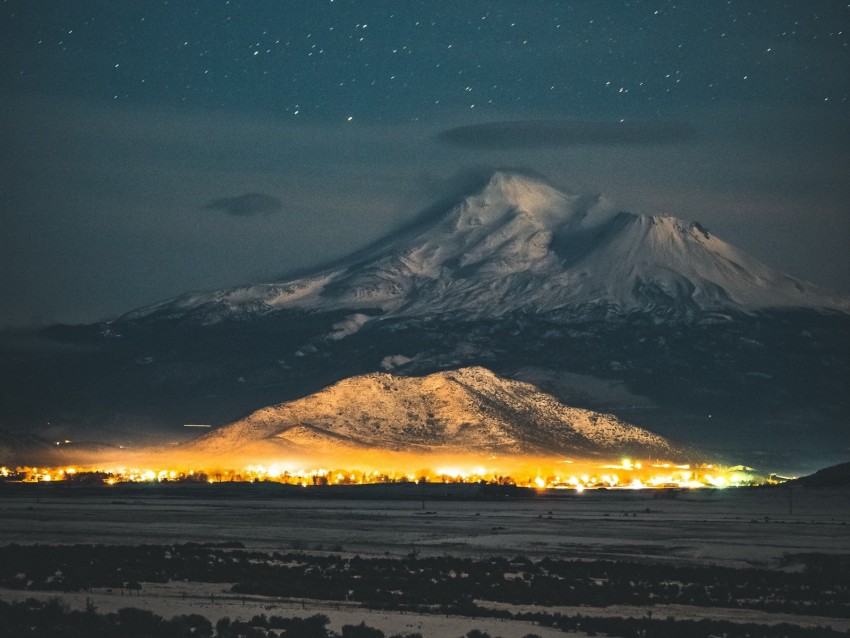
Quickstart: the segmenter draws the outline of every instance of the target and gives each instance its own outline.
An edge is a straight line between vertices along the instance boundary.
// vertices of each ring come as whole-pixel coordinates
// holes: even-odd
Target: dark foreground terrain
[[[46,485],[14,485],[0,493],[0,636],[422,636],[430,638],[486,634],[511,638],[575,635],[645,636],[842,636],[850,631],[850,491],[833,489],[787,488],[730,490],[552,493],[526,497],[476,498],[466,486],[444,486],[420,499],[397,500],[373,487],[370,498],[320,498],[320,488],[302,488],[298,498],[283,498],[280,491],[209,490],[186,492],[128,485],[128,489],[58,490]]]

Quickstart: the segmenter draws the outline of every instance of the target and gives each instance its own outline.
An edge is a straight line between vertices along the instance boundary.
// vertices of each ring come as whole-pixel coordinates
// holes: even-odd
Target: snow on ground
[[[247,548],[265,551],[298,550],[367,556],[446,555],[481,557],[491,555],[596,559],[607,558],[653,562],[773,567],[792,570],[799,567],[788,555],[807,552],[850,553],[850,491],[794,489],[792,514],[788,489],[681,492],[677,499],[658,498],[659,492],[590,492],[558,498],[520,499],[500,501],[406,501],[261,498],[197,499],[173,498],[138,490],[132,494],[109,491],[95,497],[49,497],[49,490],[36,490],[12,496],[0,492],[0,543],[90,543],[125,544],[241,541]],[[328,615],[333,630],[363,621],[389,634],[421,632],[426,638],[461,636],[474,627],[503,638],[520,638],[531,632],[544,637],[571,635],[521,622],[393,612],[372,612],[341,603],[230,594],[228,584],[174,582],[167,584],[145,583],[139,595],[106,590],[65,594],[0,589],[0,600],[60,597],[74,608],[83,608],[89,597],[102,614],[129,606],[151,610],[164,617],[197,612],[214,622],[221,617],[248,619],[259,613],[293,616]],[[781,623],[850,630],[850,620],[752,611],[672,605],[653,606],[653,618],[672,616],[678,619],[719,618],[741,622]],[[600,616],[645,617],[646,608],[625,606],[544,608],[534,610]]]
[[[663,499],[654,491],[591,492],[559,498],[494,501],[425,501],[406,501],[261,498],[191,499],[146,495],[144,489],[93,497],[49,497],[49,491],[33,491],[31,497],[0,495],[0,543],[95,543],[120,544],[241,541],[249,549],[283,552],[294,547],[317,551],[403,556],[415,549],[423,555],[513,555],[635,559],[682,563],[774,567],[783,565],[785,554],[812,552],[850,553],[850,492],[827,492],[794,488],[793,513],[789,514],[788,489],[683,492],[677,499]]]
[[[93,593],[80,592],[68,593],[23,591],[0,588],[0,600],[20,601],[32,598],[43,600],[60,597],[72,609],[84,610],[89,599],[100,613],[110,613],[125,607],[132,607],[148,610],[164,618],[193,613],[200,614],[215,624],[222,616],[246,621],[259,614],[293,617],[306,617],[321,613],[330,619],[329,628],[339,633],[343,625],[364,623],[382,630],[386,635],[420,633],[426,638],[448,638],[461,637],[474,628],[502,638],[521,638],[532,632],[543,638],[568,638],[586,635],[535,625],[529,622],[488,618],[475,619],[455,616],[379,611],[370,611],[349,603],[308,599],[300,600],[258,596],[246,596],[230,593],[228,585],[216,584],[173,582],[168,584],[144,583],[139,594],[94,587]]]

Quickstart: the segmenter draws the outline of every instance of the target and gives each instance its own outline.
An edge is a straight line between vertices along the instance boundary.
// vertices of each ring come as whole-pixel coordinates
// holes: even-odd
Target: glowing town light
[[[113,484],[146,481],[192,481],[201,476],[210,482],[251,481],[272,481],[291,485],[336,484],[362,484],[410,482],[417,481],[452,483],[505,483],[537,489],[558,488],[608,489],[675,488],[711,488],[781,482],[785,479],[764,476],[745,466],[726,468],[719,466],[675,464],[659,461],[652,465],[663,470],[642,469],[639,463],[624,457],[615,463],[597,464],[575,462],[577,474],[565,475],[536,459],[534,473],[517,470],[511,472],[498,467],[499,460],[495,456],[489,460],[497,466],[491,470],[481,466],[469,468],[459,465],[438,466],[436,471],[423,470],[413,473],[402,466],[389,469],[370,467],[341,468],[330,470],[325,467],[297,466],[290,463],[278,463],[270,467],[259,464],[246,465],[239,469],[213,468],[174,469],[154,466],[150,469],[119,467],[70,467],[48,468],[24,467],[12,468],[0,467],[0,477],[27,482],[71,480],[74,474],[85,472],[97,472],[105,479],[113,479]],[[553,459],[552,464],[563,463]]]
[[[720,488],[726,487],[727,483],[726,479],[721,476],[716,476],[706,474],[704,477],[706,481],[711,485],[715,487]]]

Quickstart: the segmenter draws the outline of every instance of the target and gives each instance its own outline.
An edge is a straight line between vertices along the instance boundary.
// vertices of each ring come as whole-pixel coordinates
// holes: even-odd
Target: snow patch
[[[390,355],[383,358],[380,363],[381,368],[386,371],[390,371],[396,368],[401,367],[414,360],[413,359],[403,355],[397,354],[399,355]]]
[[[368,315],[360,313],[356,313],[346,317],[345,319],[337,323],[332,326],[333,331],[326,336],[330,340],[339,340],[356,333],[372,318]]]

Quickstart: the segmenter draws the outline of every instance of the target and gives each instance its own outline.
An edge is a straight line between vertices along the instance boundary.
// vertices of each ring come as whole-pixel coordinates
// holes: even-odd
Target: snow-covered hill
[[[780,273],[710,234],[699,223],[625,213],[614,214],[602,199],[565,195],[538,178],[498,171],[481,191],[469,195],[440,217],[380,243],[335,267],[298,279],[188,295],[130,313],[121,319],[190,317],[201,323],[265,314],[283,309],[301,309],[310,311],[373,310],[384,318],[453,315],[463,320],[498,317],[516,311],[536,313],[560,310],[578,317],[589,312],[615,314],[643,311],[682,317],[704,312],[754,312],[785,307],[850,312],[850,301]],[[361,315],[340,330],[347,334],[367,323],[369,316]]]
[[[662,437],[608,415],[566,406],[533,385],[501,378],[481,366],[417,377],[398,377],[380,372],[348,378],[307,397],[258,410],[247,417],[208,434],[187,447],[187,452],[207,456],[238,456],[243,452],[306,452],[325,455],[340,450],[364,450],[450,455],[454,454],[515,455],[583,458],[618,458],[624,454],[660,458],[683,454]]]

